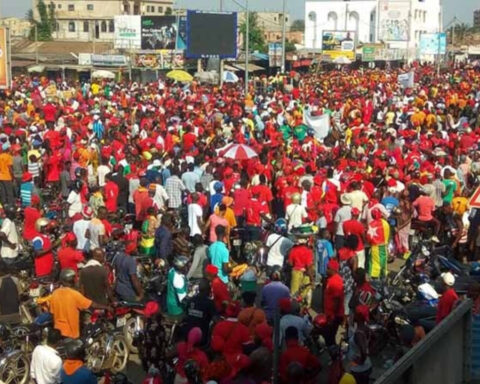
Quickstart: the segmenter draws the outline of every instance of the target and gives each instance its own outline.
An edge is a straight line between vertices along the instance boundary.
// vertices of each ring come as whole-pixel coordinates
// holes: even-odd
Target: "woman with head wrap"
[[[200,375],[202,377],[209,364],[209,361],[205,353],[199,348],[197,346],[202,339],[202,332],[200,328],[194,327],[188,332],[187,341],[179,342],[177,345],[178,362],[176,366],[176,371],[175,384],[179,384],[188,383],[184,368],[186,363],[191,360],[194,360],[199,370]]]

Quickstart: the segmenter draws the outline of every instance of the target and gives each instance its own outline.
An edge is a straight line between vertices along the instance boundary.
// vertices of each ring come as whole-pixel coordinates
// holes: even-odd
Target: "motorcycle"
[[[135,335],[143,329],[144,325],[144,315],[143,311],[146,306],[142,303],[121,301],[116,305],[113,319],[115,328],[122,333],[129,350],[132,353],[138,353],[138,349],[134,344]]]

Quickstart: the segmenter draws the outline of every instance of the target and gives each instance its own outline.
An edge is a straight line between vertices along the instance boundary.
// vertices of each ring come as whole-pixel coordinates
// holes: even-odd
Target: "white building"
[[[374,43],[383,42],[387,44],[389,48],[408,49],[410,58],[418,57],[418,49],[421,35],[425,33],[436,33],[442,31],[442,19],[441,0],[353,0],[349,1],[333,0],[323,0],[311,1],[307,0],[305,8],[305,43],[307,48],[322,49],[322,36],[324,31],[348,31],[355,32],[355,39],[357,43]]]

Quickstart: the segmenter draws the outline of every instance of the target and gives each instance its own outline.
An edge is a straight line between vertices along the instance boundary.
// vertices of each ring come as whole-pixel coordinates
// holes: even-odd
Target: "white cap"
[[[444,272],[446,273],[442,273],[441,276],[445,285],[452,287],[455,283],[455,279],[454,275],[450,272]]]

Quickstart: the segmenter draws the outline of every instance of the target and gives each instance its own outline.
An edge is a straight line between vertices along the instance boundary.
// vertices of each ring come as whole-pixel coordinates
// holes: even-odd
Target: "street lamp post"
[[[246,16],[246,29],[245,40],[246,38],[245,45],[245,96],[246,98],[248,94],[248,88],[249,74],[248,70],[249,60],[249,0],[246,0],[246,10],[245,8]]]
[[[281,72],[285,74],[286,66],[286,0],[283,0],[283,16],[282,37],[282,63]]]

